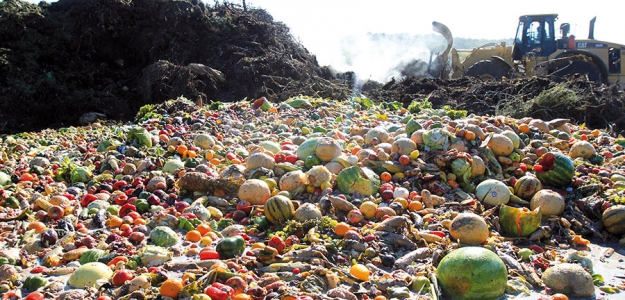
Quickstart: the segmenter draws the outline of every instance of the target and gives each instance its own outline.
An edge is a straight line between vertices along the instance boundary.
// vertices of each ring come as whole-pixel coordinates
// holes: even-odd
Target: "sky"
[[[495,39],[499,40],[514,38],[519,16],[527,14],[558,13],[559,17],[556,26],[563,22],[571,23],[571,33],[580,38],[586,38],[588,34],[589,21],[596,16],[595,39],[625,44],[625,24],[621,21],[625,6],[622,1],[608,0],[594,0],[580,5],[578,1],[544,0],[499,1],[488,0],[454,1],[388,0],[384,1],[362,0],[321,0],[309,1],[287,0],[246,0],[247,5],[251,7],[262,8],[269,12],[275,20],[285,23],[290,29],[293,36],[299,40],[310,52],[316,55],[318,62],[322,65],[330,65],[341,71],[350,68],[362,77],[367,77],[384,82],[394,74],[387,72],[400,60],[405,60],[408,53],[424,55],[423,49],[416,45],[407,48],[403,45],[379,45],[363,39],[351,46],[361,51],[356,59],[346,63],[344,55],[347,45],[340,43],[344,36],[364,37],[367,33],[406,34],[412,35],[433,33],[431,22],[436,21],[447,25],[454,37]]]
[[[429,59],[430,51],[422,45],[397,41],[384,41],[372,42],[366,33],[406,34],[411,36],[419,34],[433,34],[431,23],[436,21],[447,25],[454,37],[503,40],[514,38],[519,16],[527,14],[558,13],[559,17],[556,26],[563,22],[571,23],[571,33],[580,38],[587,38],[589,20],[596,16],[595,39],[625,44],[625,23],[621,21],[625,6],[622,0],[593,0],[580,5],[578,1],[546,0],[530,0],[510,1],[488,0],[455,1],[433,0],[428,1],[416,0],[316,0],[312,1],[294,0],[245,0],[248,7],[263,8],[273,16],[274,20],[282,22],[289,27],[292,35],[310,52],[315,55],[320,65],[331,66],[339,72],[354,71],[360,79],[372,79],[383,82],[397,75],[396,67],[412,59]],[[231,3],[242,4],[242,0],[226,0]],[[350,43],[345,42],[346,35],[353,37]],[[209,4],[213,4],[215,0],[202,0]],[[26,0],[37,4],[40,0]]]

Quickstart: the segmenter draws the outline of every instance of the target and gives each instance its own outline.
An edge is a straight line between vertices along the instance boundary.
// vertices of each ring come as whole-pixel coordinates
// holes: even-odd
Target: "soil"
[[[513,114],[519,106],[525,107],[524,116],[546,119],[565,118],[592,128],[606,128],[614,134],[625,132],[625,96],[617,86],[597,86],[581,76],[562,83],[543,77],[509,79],[504,81],[484,81],[468,77],[454,80],[408,77],[384,83],[368,82],[355,89],[353,72],[336,74],[330,67],[320,66],[315,57],[293,38],[285,24],[276,21],[263,9],[245,9],[238,5],[227,3],[206,4],[193,0],[61,0],[52,4],[35,5],[17,0],[4,0],[0,6],[0,133],[13,133],[79,125],[82,116],[88,113],[117,121],[131,121],[141,106],[152,103],[160,103],[180,96],[205,103],[217,101],[230,102],[267,97],[270,101],[279,102],[293,96],[302,95],[343,100],[361,93],[375,102],[400,101],[407,107],[411,101],[428,99],[436,109],[445,105],[479,115]],[[533,102],[541,93],[559,86],[574,91],[577,96],[575,102],[544,105]]]

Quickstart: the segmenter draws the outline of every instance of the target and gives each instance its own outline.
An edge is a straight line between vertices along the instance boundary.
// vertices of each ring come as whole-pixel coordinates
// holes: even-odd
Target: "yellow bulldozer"
[[[562,78],[575,74],[582,74],[592,81],[607,84],[622,84],[625,80],[625,63],[621,63],[625,57],[625,45],[596,40],[594,38],[594,26],[596,18],[591,19],[588,39],[576,39],[570,32],[570,24],[562,23],[559,27],[559,37],[556,37],[555,21],[559,18],[557,14],[542,14],[538,15],[525,15],[520,17],[515,39],[512,46],[507,46],[505,42],[488,44],[469,50],[452,49],[453,37],[447,26],[437,22],[433,22],[433,30],[441,34],[447,41],[447,48],[429,64],[428,71],[431,76],[447,78],[457,78],[463,76],[473,76],[485,79],[496,79],[540,75]]]

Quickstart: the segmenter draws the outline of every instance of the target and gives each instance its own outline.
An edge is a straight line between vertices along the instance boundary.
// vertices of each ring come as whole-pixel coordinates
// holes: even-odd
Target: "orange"
[[[209,161],[212,159],[213,159],[214,155],[213,151],[209,150],[205,152],[205,159]]]
[[[525,124],[520,124],[518,127],[519,131],[526,134],[530,132],[530,128],[529,125]]]
[[[177,150],[177,153],[184,156],[188,150],[188,147],[185,145],[179,145],[176,150]]]
[[[236,295],[234,295],[236,296],[231,299],[233,300],[249,300],[253,298],[249,295],[242,293]]]
[[[387,182],[391,181],[392,177],[392,175],[388,172],[383,172],[382,174],[381,172],[380,178],[382,181]]]
[[[351,226],[348,224],[344,222],[340,222],[335,225],[334,230],[335,234],[342,236],[348,231],[351,229]]]
[[[476,138],[476,134],[473,132],[469,130],[466,130],[464,136],[465,139],[470,141],[475,139]]]
[[[185,235],[186,240],[193,242],[197,242],[201,240],[202,236],[202,234],[197,230],[192,230],[188,232],[187,231],[186,237]]]
[[[205,223],[201,223],[203,224],[198,225],[196,229],[198,231],[199,231],[202,236],[206,235],[207,233],[211,231],[211,229],[209,225]]]
[[[414,212],[419,211],[423,209],[423,205],[420,201],[414,200],[410,202],[408,206],[409,211]]]
[[[593,129],[595,130],[591,130],[593,131],[591,132],[594,137],[598,137],[600,135],[600,131],[597,129]]]
[[[186,156],[189,158],[195,158],[197,156],[197,152],[193,150],[189,150],[186,152]]]
[[[568,296],[564,295],[566,294],[557,293],[557,294],[552,295],[552,299],[555,300],[569,300]]]
[[[183,289],[183,285],[181,280],[176,278],[169,278],[163,282],[160,288],[160,293],[165,296],[167,296],[173,298],[177,298],[179,293]]]
[[[43,223],[39,221],[34,221],[28,225],[27,229],[30,230],[34,229],[36,231],[34,232],[41,233],[46,227],[47,226]]]

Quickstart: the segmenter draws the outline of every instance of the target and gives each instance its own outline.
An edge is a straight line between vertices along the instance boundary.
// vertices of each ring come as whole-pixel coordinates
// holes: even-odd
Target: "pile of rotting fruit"
[[[623,290],[622,270],[605,274],[606,264],[621,255],[625,228],[625,170],[623,166],[625,139],[561,119],[549,120],[475,116],[449,109],[431,109],[422,101],[403,109],[400,103],[375,104],[365,97],[342,102],[296,96],[280,104],[259,100],[201,106],[183,98],[143,107],[133,122],[72,127],[2,136],[0,176],[2,215],[0,289],[3,299],[283,299],[496,299],[503,296],[542,299],[593,298],[617,299]]]

